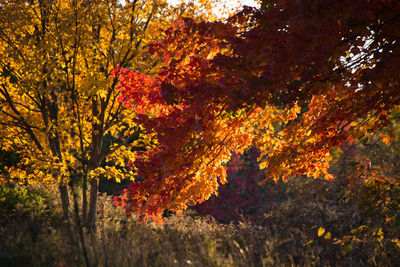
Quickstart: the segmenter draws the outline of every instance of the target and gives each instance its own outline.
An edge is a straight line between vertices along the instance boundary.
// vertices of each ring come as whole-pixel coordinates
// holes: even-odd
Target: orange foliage
[[[164,31],[164,39],[152,43],[149,52],[164,57],[165,66],[157,75],[151,78],[137,72],[117,68],[115,73],[119,79],[123,100],[139,114],[136,122],[155,135],[156,147],[142,153],[132,162],[143,182],[133,183],[118,202],[127,208],[127,212],[138,212],[144,214],[157,214],[166,209],[177,211],[208,198],[218,188],[218,180],[225,182],[224,164],[229,160],[232,151],[241,152],[254,143],[261,149],[260,166],[267,169],[267,176],[276,179],[297,175],[332,178],[328,172],[330,157],[329,150],[345,141],[356,140],[367,132],[373,132],[389,123],[386,116],[394,106],[400,104],[399,72],[400,66],[400,47],[398,37],[400,33],[400,5],[398,1],[382,0],[366,1],[316,1],[312,0],[282,1],[263,1],[260,10],[248,7],[225,22],[196,23],[193,19],[183,19]]]

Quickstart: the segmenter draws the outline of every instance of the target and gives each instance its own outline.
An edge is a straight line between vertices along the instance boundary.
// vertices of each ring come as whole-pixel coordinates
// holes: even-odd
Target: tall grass
[[[263,210],[265,215],[258,224],[242,222],[225,224],[219,223],[210,217],[199,216],[192,210],[181,216],[169,215],[162,226],[151,223],[137,223],[134,218],[127,218],[122,211],[114,207],[110,196],[100,194],[97,230],[95,235],[90,235],[85,231],[85,244],[90,266],[362,266],[366,265],[389,266],[398,266],[400,253],[393,236],[385,236],[379,240],[362,240],[368,235],[360,235],[353,230],[363,225],[368,225],[368,219],[338,185],[317,180],[308,182],[299,178],[288,183],[275,185],[275,202],[266,204]],[[78,227],[73,220],[69,223],[63,220],[60,204],[54,196],[43,188],[3,188],[0,194],[1,209],[0,230],[0,266],[84,266],[83,250],[78,238]],[[351,236],[364,242],[347,242],[344,237]],[[376,244],[383,245],[377,251]],[[317,233],[323,228],[324,234]]]

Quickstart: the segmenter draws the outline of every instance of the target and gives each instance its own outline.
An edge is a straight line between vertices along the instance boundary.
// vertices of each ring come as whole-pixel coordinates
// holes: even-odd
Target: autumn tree
[[[247,7],[224,22],[206,22],[198,23],[191,19],[182,19],[164,32],[165,39],[153,41],[149,51],[155,56],[162,55],[167,65],[155,76],[148,76],[142,73],[119,68],[115,73],[120,82],[121,99],[138,116],[135,121],[152,134],[157,146],[132,158],[132,165],[144,180],[132,184],[117,202],[129,212],[158,216],[163,209],[179,211],[192,204],[204,201],[218,188],[218,182],[225,183],[226,174],[223,165],[230,157],[232,151],[241,152],[253,144],[261,148],[260,166],[266,169],[267,177],[278,179],[296,175],[333,179],[328,172],[330,157],[329,150],[345,141],[356,140],[367,132],[374,132],[388,124],[387,116],[393,107],[400,104],[399,72],[400,64],[400,3],[394,0],[342,1],[270,1],[264,0],[259,9]]]
[[[181,15],[210,17],[206,14],[197,12],[194,4],[184,4],[172,7],[162,0],[146,1],[128,1],[124,4],[117,0],[25,1],[0,1],[0,123],[1,131],[0,138],[1,150],[17,152],[20,160],[17,166],[2,169],[1,181],[13,181],[31,184],[40,182],[49,187],[58,185],[60,191],[65,218],[69,216],[68,183],[76,184],[81,182],[83,190],[83,218],[92,229],[95,223],[98,180],[100,175],[115,179],[133,179],[134,170],[125,168],[126,161],[134,157],[133,152],[137,146],[146,146],[150,144],[134,120],[136,114],[126,110],[123,104],[116,101],[120,94],[116,89],[117,79],[112,77],[109,72],[117,66],[137,69],[144,73],[151,74],[159,69],[160,59],[148,57],[147,48],[149,41],[155,35],[156,27],[168,26]],[[104,136],[110,136],[113,141],[108,147],[103,144]],[[87,183],[90,183],[90,201],[88,206],[87,197]]]

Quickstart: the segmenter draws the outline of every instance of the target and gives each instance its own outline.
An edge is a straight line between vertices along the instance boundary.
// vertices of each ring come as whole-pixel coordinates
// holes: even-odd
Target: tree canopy
[[[233,151],[240,152],[253,145],[261,149],[260,166],[266,168],[267,178],[282,179],[295,175],[332,178],[328,172],[331,148],[345,141],[355,140],[369,132],[376,132],[388,123],[388,115],[400,102],[399,74],[400,64],[400,2],[393,0],[349,1],[343,0],[313,1],[276,1],[264,0],[259,9],[247,7],[224,22],[197,22],[191,18],[181,19],[161,33],[163,37],[152,42],[148,51],[154,56],[162,56],[165,65],[157,75],[146,75],[138,70],[116,69],[114,73],[119,80],[120,100],[136,114],[135,122],[153,135],[156,146],[138,154],[130,160],[143,182],[134,182],[118,201],[129,213],[136,212],[146,215],[159,216],[164,209],[180,211],[189,205],[207,200],[226,179],[224,166]]]

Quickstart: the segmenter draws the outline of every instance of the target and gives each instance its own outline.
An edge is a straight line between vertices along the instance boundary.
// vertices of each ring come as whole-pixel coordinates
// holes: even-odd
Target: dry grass
[[[95,237],[85,234],[85,242],[91,266],[362,266],[366,265],[395,266],[399,263],[399,258],[388,252],[396,249],[389,240],[381,240],[382,248],[377,251],[373,240],[355,245],[349,251],[345,243],[333,242],[366,222],[353,203],[346,198],[335,185],[322,182],[305,183],[302,179],[276,188],[280,199],[273,204],[265,207],[263,220],[257,225],[248,223],[222,224],[210,218],[197,216],[194,212],[189,211],[183,216],[170,215],[163,225],[137,223],[133,218],[126,218],[121,210],[115,208],[107,195],[100,195],[97,231]],[[42,196],[42,201],[15,201],[6,209],[2,206],[0,224],[0,266],[84,266],[85,264],[78,236],[77,226],[73,222],[69,224],[62,220],[59,204],[54,196],[42,190],[35,189],[35,194]],[[332,234],[330,239],[325,235],[318,237],[317,230],[321,226]],[[2,204],[10,202],[3,198]]]

